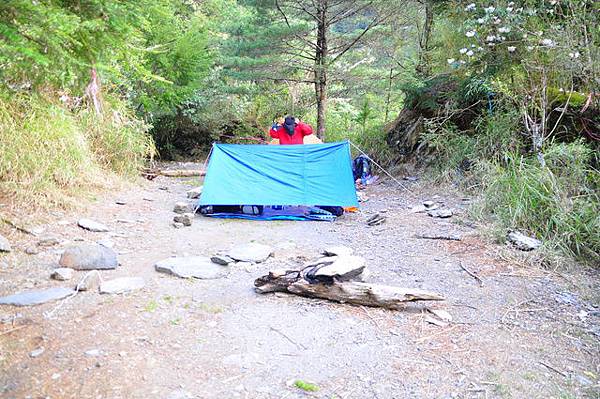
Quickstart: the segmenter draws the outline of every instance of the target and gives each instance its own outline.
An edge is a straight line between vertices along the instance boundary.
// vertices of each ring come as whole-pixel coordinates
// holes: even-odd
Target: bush
[[[85,109],[74,112],[55,100],[56,94],[37,94],[0,91],[0,192],[42,205],[46,203],[65,204],[69,201],[67,195],[83,188],[98,186],[104,179],[103,169],[122,175],[130,175],[141,166],[145,158],[153,155],[153,143],[146,133],[147,127],[123,111],[124,104],[114,99],[105,105],[105,117],[98,118]]]
[[[503,228],[524,230],[546,241],[548,246],[590,263],[600,262],[600,198],[598,194],[599,172],[589,166],[595,153],[581,141],[569,144],[555,144],[550,146],[546,152],[547,168],[541,167],[535,158],[528,158],[512,153],[507,155],[503,163],[487,164],[488,168],[484,180],[484,196],[483,209],[485,213],[491,215]]]

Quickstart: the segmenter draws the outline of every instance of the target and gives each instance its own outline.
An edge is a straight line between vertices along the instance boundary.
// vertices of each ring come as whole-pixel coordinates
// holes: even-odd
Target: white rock
[[[187,198],[192,199],[194,199],[199,198],[202,193],[203,189],[203,186],[198,186],[200,187],[197,187],[187,191]]]
[[[259,263],[264,261],[269,258],[274,250],[269,246],[265,245],[256,243],[249,243],[232,249],[227,255],[231,258],[238,261],[247,262]]]
[[[41,348],[36,349],[31,352],[30,352],[29,356],[32,358],[36,358],[40,356],[44,353],[45,349],[43,347],[39,347]]]
[[[51,278],[57,280],[62,281],[71,280],[74,274],[74,270],[71,268],[61,267],[63,268],[58,268],[54,269],[51,275]]]
[[[92,349],[84,352],[85,355],[91,357],[96,357],[100,355],[101,353],[99,349]]]
[[[322,253],[327,256],[348,256],[353,254],[354,250],[351,248],[344,246],[339,245],[337,246],[332,246],[325,248],[325,249]]]
[[[513,231],[508,234],[508,240],[519,249],[525,251],[529,251],[534,250],[538,248],[542,245],[542,242],[532,237],[529,237],[517,231]]]
[[[143,278],[139,277],[122,277],[111,280],[105,281],[100,284],[100,294],[118,294],[127,292],[143,288],[145,286],[145,282]]]
[[[100,223],[90,219],[84,218],[83,218],[78,221],[78,225],[82,228],[93,232],[108,232],[109,228],[106,226]]]

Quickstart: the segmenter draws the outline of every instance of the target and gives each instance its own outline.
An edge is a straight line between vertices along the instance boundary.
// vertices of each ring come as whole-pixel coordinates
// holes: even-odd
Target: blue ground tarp
[[[292,205],[357,207],[358,203],[352,173],[350,152],[348,142],[305,145],[248,145],[214,144],[212,153],[204,182],[204,186],[199,205]]]

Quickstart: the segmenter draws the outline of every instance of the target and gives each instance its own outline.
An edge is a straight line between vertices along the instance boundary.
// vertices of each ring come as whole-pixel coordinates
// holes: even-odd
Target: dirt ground
[[[23,251],[40,239],[3,226],[2,233],[13,242],[14,252],[0,256],[0,296],[28,289],[75,285],[85,272],[78,272],[71,282],[49,280],[63,248],[77,241],[113,240],[121,265],[115,271],[101,271],[102,279],[124,276],[141,276],[147,286],[127,295],[103,295],[85,291],[68,300],[25,308],[0,306],[0,398],[380,398],[600,398],[600,280],[596,272],[574,268],[573,272],[555,272],[516,263],[510,255],[517,250],[485,240],[464,214],[468,202],[459,197],[417,190],[414,196],[385,184],[369,187],[359,213],[341,216],[336,222],[266,222],[210,219],[197,215],[191,227],[176,229],[171,226],[174,202],[185,200],[185,192],[199,182],[195,179],[158,179],[99,199],[84,213],[55,213],[39,226],[41,236],[53,235],[62,242],[33,256]],[[346,244],[368,260],[369,281],[430,290],[443,294],[448,300],[438,303],[410,304],[402,312],[353,306],[281,294],[259,295],[253,291],[253,280],[273,269],[293,265],[300,259],[315,257],[325,245]],[[276,252],[267,262],[249,267],[232,266],[227,277],[215,280],[185,280],[155,272],[154,262],[176,255],[209,255],[249,242],[270,244]],[[450,219],[434,219],[423,213],[411,213],[411,207],[429,199],[448,205],[460,214]],[[454,320],[444,328],[426,322],[427,306],[448,311]],[[91,233],[76,226],[79,217],[90,217],[111,227],[110,233]],[[462,241],[424,240],[414,236],[430,232],[462,234]],[[388,217],[385,224],[369,228],[364,221],[376,211]],[[319,390],[310,393],[295,386],[296,380],[315,384]],[[481,277],[483,285],[460,268],[460,264]],[[31,351],[43,348],[41,355],[32,358]]]

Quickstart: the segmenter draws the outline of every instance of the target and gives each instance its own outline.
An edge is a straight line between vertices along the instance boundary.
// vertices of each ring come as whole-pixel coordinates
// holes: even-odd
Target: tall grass
[[[502,163],[481,163],[484,191],[483,211],[504,228],[523,230],[544,240],[547,248],[571,255],[585,262],[600,265],[600,198],[598,190],[600,181],[599,172],[591,167],[594,151],[582,142],[566,144],[556,144],[549,146],[546,153],[547,167],[540,166],[536,159],[524,157],[514,153],[508,153]]]
[[[153,154],[154,147],[146,132],[147,128],[126,113],[119,114],[119,109],[110,104],[105,108],[106,114],[101,118],[94,117],[84,108],[72,112],[57,100],[56,95],[48,94],[14,93],[0,90],[0,192],[4,195],[39,205],[66,205],[74,194],[101,186],[107,182],[107,174],[131,175],[136,168],[140,167],[145,157]]]

